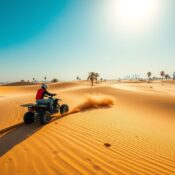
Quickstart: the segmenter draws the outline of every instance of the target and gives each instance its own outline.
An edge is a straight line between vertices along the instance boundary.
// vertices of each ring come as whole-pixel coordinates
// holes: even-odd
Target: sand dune
[[[169,84],[163,83],[137,83],[139,84],[132,83],[126,84],[128,83],[120,83],[116,84],[112,84],[111,87],[132,91],[144,93],[160,94],[163,95],[172,95],[170,96],[174,95],[175,97],[174,85],[173,83]]]
[[[63,99],[63,103],[68,103],[71,110],[69,114],[43,127],[38,123],[30,125],[23,125],[5,134],[1,135],[0,140],[0,174],[4,175],[19,174],[31,175],[32,174],[51,174],[55,175],[62,174],[112,174],[131,175],[150,174],[175,175],[175,141],[174,137],[175,127],[175,97],[171,94],[175,88],[174,84],[166,85],[166,89],[159,84],[155,84],[153,89],[148,89],[147,83],[143,84],[127,85],[118,84],[114,85],[108,84],[98,85],[91,87],[84,82],[71,82],[69,83],[59,83],[50,85],[50,90],[57,93],[59,97]],[[0,123],[0,129],[4,128],[22,121],[22,117],[25,110],[19,105],[23,103],[34,102],[34,95],[38,86],[32,86],[20,87],[0,87],[0,108],[1,112]]]

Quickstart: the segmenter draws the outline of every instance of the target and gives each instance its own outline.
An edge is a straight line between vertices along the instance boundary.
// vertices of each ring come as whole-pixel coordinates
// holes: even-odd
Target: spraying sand
[[[78,105],[72,109],[69,113],[72,114],[70,113],[74,113],[90,109],[97,108],[95,109],[103,107],[109,107],[114,104],[114,99],[112,97],[99,94],[97,95],[86,95],[85,99]]]

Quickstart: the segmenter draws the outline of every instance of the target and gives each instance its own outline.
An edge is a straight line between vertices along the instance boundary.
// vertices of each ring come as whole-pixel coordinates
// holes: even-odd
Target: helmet
[[[42,84],[41,87],[42,88],[47,89],[48,86],[46,84]]]

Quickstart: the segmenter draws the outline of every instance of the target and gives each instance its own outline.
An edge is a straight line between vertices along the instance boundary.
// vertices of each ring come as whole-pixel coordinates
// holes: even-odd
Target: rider
[[[45,96],[55,96],[56,94],[49,93],[46,89],[49,87],[45,84],[42,84],[40,89],[38,89],[36,96],[36,103],[39,104],[49,104],[50,105],[50,109],[52,113],[53,111],[53,104],[54,100],[52,98],[44,99]]]

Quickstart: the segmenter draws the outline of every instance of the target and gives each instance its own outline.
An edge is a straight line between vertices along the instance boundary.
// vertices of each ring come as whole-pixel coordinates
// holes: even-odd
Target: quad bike
[[[60,115],[67,113],[69,110],[69,108],[67,104],[63,104],[61,105],[57,102],[61,101],[61,99],[53,98],[53,96],[49,97],[49,98],[53,99],[53,111],[51,111],[50,106],[50,104],[41,104],[43,103],[35,104],[25,104],[20,106],[26,107],[28,108],[28,112],[25,113],[23,119],[25,124],[29,124],[35,122],[37,119],[43,125],[44,125],[50,122],[53,116],[51,115],[58,113],[62,114]]]

